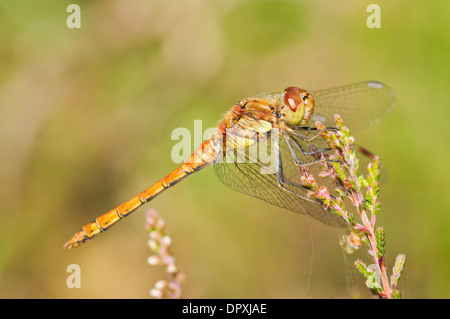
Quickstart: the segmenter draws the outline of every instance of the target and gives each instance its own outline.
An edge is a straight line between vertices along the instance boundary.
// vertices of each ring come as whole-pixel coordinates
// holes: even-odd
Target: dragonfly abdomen
[[[144,204],[150,201],[167,189],[175,185],[188,176],[207,167],[213,163],[215,159],[216,150],[214,138],[203,143],[191,156],[187,161],[156,183],[139,194],[105,214],[97,218],[92,222],[86,225],[69,240],[64,246],[65,249],[75,248],[85,244],[107,230],[119,221],[130,214]]]

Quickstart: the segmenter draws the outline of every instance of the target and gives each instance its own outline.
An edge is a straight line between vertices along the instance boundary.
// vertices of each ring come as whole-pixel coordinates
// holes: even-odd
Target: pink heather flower
[[[328,200],[330,199],[330,195],[327,188],[323,186],[322,186],[318,188],[317,193],[318,197],[324,199]]]
[[[164,229],[165,225],[165,221],[163,219],[159,218],[156,223],[156,228],[162,230]]]
[[[159,247],[158,243],[155,240],[151,239],[149,240],[148,241],[148,245],[150,249],[156,252],[158,251]]]
[[[153,240],[157,240],[160,239],[161,235],[159,231],[150,231],[149,233],[149,237]]]
[[[172,264],[171,264],[167,266],[167,272],[171,274],[175,274],[178,270],[176,266]]]
[[[153,298],[160,299],[161,299],[163,294],[162,291],[154,288],[150,290],[150,294]]]
[[[159,290],[160,290],[164,289],[167,285],[167,282],[164,280],[159,280],[159,281],[155,283],[155,288]]]
[[[301,175],[300,180],[301,184],[305,185],[309,185],[308,180],[308,179],[305,175]]]
[[[166,235],[167,236],[162,237],[161,240],[160,239],[162,245],[167,246],[167,247],[171,245],[171,239],[170,237]]]
[[[175,259],[174,257],[169,255],[164,255],[166,256],[162,256],[162,263],[165,265],[171,265],[175,263]]]
[[[156,211],[152,209],[150,209],[147,211],[146,218],[145,226],[147,230],[153,227],[154,226],[158,216]]]
[[[313,191],[309,190],[307,193],[307,197],[310,198],[312,198],[317,197],[317,193],[316,193]]]
[[[157,265],[161,264],[161,259],[160,257],[156,255],[151,255],[153,256],[148,257],[147,262],[151,265]]]

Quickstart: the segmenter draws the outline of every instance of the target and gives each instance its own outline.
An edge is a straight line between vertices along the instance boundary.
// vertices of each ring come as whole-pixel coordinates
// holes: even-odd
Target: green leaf
[[[390,279],[391,283],[391,287],[394,288],[396,287],[405,264],[405,255],[403,254],[399,254],[396,258],[395,263],[393,269],[393,274],[392,274]]]
[[[385,248],[384,248],[386,243],[385,240],[385,235],[384,228],[382,227],[378,227],[376,230],[376,234],[377,248],[379,252],[379,257],[381,258],[385,253]]]
[[[355,267],[361,272],[366,279],[371,275],[371,272],[368,271],[366,265],[362,260],[358,259],[354,262]]]
[[[400,291],[396,290],[394,290],[392,296],[393,299],[399,299],[401,298],[401,294]]]

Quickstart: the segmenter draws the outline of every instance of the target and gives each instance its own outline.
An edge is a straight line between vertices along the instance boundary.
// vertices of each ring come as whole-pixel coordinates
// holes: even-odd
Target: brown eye
[[[299,106],[303,103],[303,99],[305,95],[307,92],[296,87],[289,87],[284,90],[284,104],[288,106],[291,110],[295,112]]]

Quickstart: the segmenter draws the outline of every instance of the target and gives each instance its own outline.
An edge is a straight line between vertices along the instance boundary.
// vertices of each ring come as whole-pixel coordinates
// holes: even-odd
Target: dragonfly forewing
[[[326,126],[334,127],[333,115],[338,113],[345,122],[345,125],[355,132],[365,128],[377,122],[391,110],[395,105],[395,96],[392,90],[386,85],[380,82],[372,81],[367,81],[354,84],[313,92],[315,99],[315,112],[308,126],[313,126],[316,120],[320,121]]]

